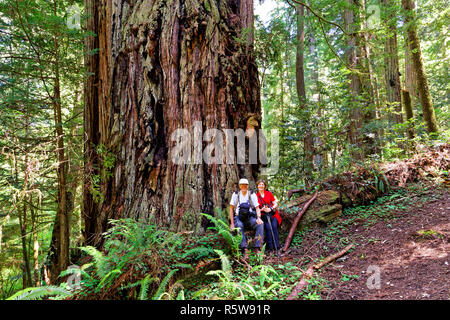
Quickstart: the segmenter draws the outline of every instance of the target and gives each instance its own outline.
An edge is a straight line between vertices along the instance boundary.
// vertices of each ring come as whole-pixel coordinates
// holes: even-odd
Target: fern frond
[[[115,277],[115,276],[120,274],[123,272],[119,269],[114,269],[105,275],[100,282],[98,286],[98,288],[100,288],[104,287],[106,283],[110,283]]]
[[[178,270],[179,269],[173,269],[165,276],[157,290],[152,299],[155,300],[159,300],[162,294],[163,294],[170,279]]]
[[[258,296],[256,291],[255,288],[248,283],[245,283],[245,281],[242,285],[245,289],[246,287],[246,291],[251,294],[254,298],[257,298]]]
[[[95,267],[97,272],[97,277],[101,278],[105,277],[108,272],[108,265],[107,260],[103,253],[94,247],[90,246],[86,246],[84,247],[80,247],[80,249],[93,257],[95,263]]]
[[[205,295],[210,289],[209,287],[206,287],[202,288],[194,292],[192,296],[192,300],[196,300],[195,299]]]
[[[231,269],[231,265],[229,260],[227,256],[224,254],[222,250],[217,249],[213,250],[218,254],[221,260],[222,267],[222,271],[226,272],[224,273],[229,273]]]
[[[144,279],[140,281],[141,285],[141,289],[139,295],[139,300],[146,300],[148,292],[149,284],[153,282],[159,282],[160,280],[159,278],[155,277],[151,277],[151,273],[144,278]]]
[[[67,297],[72,295],[71,292],[60,287],[54,286],[44,286],[40,287],[32,287],[24,289],[18,292],[5,300],[40,300],[45,297],[57,295],[62,298]]]
[[[210,215],[205,213],[200,213],[204,216],[211,221],[214,225],[214,227],[210,227],[210,229],[216,230],[225,240],[229,246],[233,254],[234,255],[239,258],[240,254],[239,247],[239,245],[242,240],[242,235],[238,232],[238,236],[234,236],[232,232],[229,229],[229,228],[228,224],[224,221],[220,219],[216,219],[216,218]],[[238,230],[238,228],[236,228],[232,231],[234,232],[234,230]]]
[[[135,287],[141,284],[142,280],[138,280],[138,281],[124,285],[121,285],[120,288],[121,290],[128,289]]]
[[[57,277],[64,277],[70,275],[78,275],[82,278],[84,279],[88,278],[89,280],[93,280],[93,279],[90,274],[85,271],[86,268],[92,265],[93,264],[86,264],[87,267],[85,268],[79,267],[81,268],[69,268],[61,272],[59,276]]]

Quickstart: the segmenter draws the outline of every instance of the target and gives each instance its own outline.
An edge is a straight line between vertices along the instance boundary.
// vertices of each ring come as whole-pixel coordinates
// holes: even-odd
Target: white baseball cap
[[[243,178],[239,180],[239,185],[242,184],[247,184],[248,186],[249,183],[247,179]]]

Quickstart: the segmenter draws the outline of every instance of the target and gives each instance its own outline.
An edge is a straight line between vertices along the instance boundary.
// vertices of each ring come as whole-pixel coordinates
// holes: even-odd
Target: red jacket
[[[262,197],[258,190],[257,194],[258,200],[261,209],[265,204],[271,206],[273,205],[273,201],[275,201],[275,198],[271,192],[267,190],[265,190],[264,193],[264,197]],[[274,216],[278,221],[279,225],[281,225],[282,220],[279,214],[278,209],[275,209],[275,213],[276,212]],[[266,213],[262,211],[261,211],[262,214]]]

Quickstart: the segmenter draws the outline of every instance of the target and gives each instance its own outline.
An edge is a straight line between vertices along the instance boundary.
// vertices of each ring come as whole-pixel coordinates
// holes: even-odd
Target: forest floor
[[[283,263],[292,262],[305,271],[311,261],[317,261],[324,257],[337,252],[350,243],[354,243],[354,248],[342,257],[316,271],[308,289],[319,293],[321,299],[341,300],[353,299],[357,300],[376,299],[387,300],[416,299],[450,299],[450,260],[448,254],[450,250],[450,196],[448,187],[417,183],[408,187],[394,191],[369,205],[345,210],[341,216],[325,226],[313,228],[299,232],[288,253],[281,257]],[[270,264],[281,263],[280,258],[269,255],[264,262]],[[377,285],[376,273],[378,273],[379,285]]]

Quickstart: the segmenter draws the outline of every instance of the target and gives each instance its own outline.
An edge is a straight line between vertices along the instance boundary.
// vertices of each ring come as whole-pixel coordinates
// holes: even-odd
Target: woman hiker
[[[248,245],[244,232],[250,228],[255,230],[255,245],[256,251],[260,250],[262,246],[264,237],[264,229],[263,222],[261,219],[261,212],[259,206],[258,200],[255,193],[248,191],[248,186],[249,184],[247,179],[240,179],[239,186],[240,192],[237,191],[233,193],[230,203],[229,215],[230,223],[230,229],[239,228],[239,231],[242,236],[240,247],[244,252],[244,258],[247,258],[247,249]]]
[[[281,224],[281,220],[282,221],[277,209],[278,205],[277,201],[274,196],[271,192],[267,190],[267,185],[266,181],[261,179],[257,183],[257,190],[258,188],[257,196],[259,204],[262,214],[262,219],[264,222],[264,230],[267,247],[266,248],[268,252],[272,251],[276,251],[280,248],[279,241],[279,237],[278,228]]]

